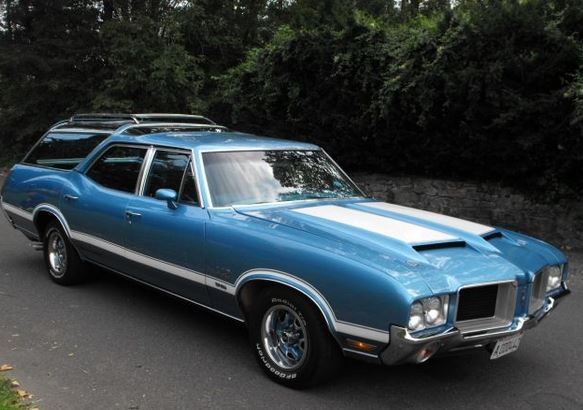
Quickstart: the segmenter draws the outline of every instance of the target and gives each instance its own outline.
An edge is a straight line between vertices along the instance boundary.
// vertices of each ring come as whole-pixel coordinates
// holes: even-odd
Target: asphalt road
[[[369,408],[373,407],[418,408],[440,407],[467,408],[511,408],[516,409],[583,408],[583,328],[580,317],[583,312],[583,256],[574,254],[572,270],[578,270],[570,281],[575,294],[566,299],[553,315],[523,338],[519,351],[497,361],[489,361],[487,353],[436,359],[419,366],[407,365],[392,368],[347,361],[342,371],[332,383],[306,391],[288,390],[269,381],[258,368],[248,347],[245,329],[236,323],[108,273],[82,286],[65,288],[52,283],[45,272],[41,253],[32,250],[23,236],[10,228],[2,217],[0,223],[0,364],[9,363],[16,369],[8,375],[19,380],[23,388],[32,393],[40,409],[89,409],[246,408]]]

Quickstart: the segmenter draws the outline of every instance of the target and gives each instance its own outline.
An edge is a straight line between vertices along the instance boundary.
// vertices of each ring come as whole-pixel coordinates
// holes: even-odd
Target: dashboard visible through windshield
[[[265,151],[244,151],[210,152],[203,153],[203,161],[210,195],[214,207],[220,207],[314,199],[337,199],[363,196],[361,192],[329,158],[325,153],[319,150],[267,150]]]

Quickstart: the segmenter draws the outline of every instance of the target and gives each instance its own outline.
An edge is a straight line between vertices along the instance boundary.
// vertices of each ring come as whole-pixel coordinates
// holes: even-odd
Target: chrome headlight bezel
[[[411,304],[408,325],[408,331],[415,332],[430,328],[438,327],[447,323],[449,308],[449,295],[437,295],[429,297],[423,298],[415,301]]]
[[[563,264],[559,265],[550,265],[544,268],[544,273],[546,277],[546,283],[545,292],[547,293],[557,289],[561,287],[563,279],[564,265]]]
[[[563,263],[558,265],[548,265],[543,268],[536,274],[531,286],[531,290],[528,313],[532,314],[542,308],[546,302],[547,295],[560,289],[563,285],[565,266]]]

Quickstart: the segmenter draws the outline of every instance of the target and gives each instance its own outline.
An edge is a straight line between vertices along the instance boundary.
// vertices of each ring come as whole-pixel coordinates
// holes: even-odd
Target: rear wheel
[[[68,238],[61,225],[56,221],[50,221],[47,225],[44,233],[43,242],[44,258],[50,278],[55,282],[62,285],[72,285],[83,281],[86,277],[86,268],[75,249]]]
[[[342,362],[342,356],[336,343],[330,334],[320,313],[314,305],[303,296],[289,289],[276,287],[263,290],[248,316],[250,339],[256,357],[264,372],[273,380],[283,385],[294,388],[306,388],[322,382],[330,378]]]

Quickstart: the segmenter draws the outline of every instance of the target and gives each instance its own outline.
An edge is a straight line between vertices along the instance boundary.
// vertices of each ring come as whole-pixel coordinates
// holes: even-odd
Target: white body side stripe
[[[3,201],[1,205],[6,212],[13,214],[28,220],[31,221],[33,220],[33,214],[18,207],[9,204],[4,202]]]
[[[249,271],[239,277],[235,285],[196,271],[167,262],[139,253],[103,239],[79,231],[69,230],[67,222],[58,209],[48,204],[40,204],[32,213],[1,201],[1,205],[5,211],[18,215],[28,220],[33,221],[35,213],[44,208],[62,217],[67,231],[73,241],[82,242],[149,267],[178,276],[221,291],[236,296],[239,285],[246,276],[253,274],[253,271],[267,272],[275,279],[279,276],[294,281],[300,282],[305,286],[310,287],[320,298],[331,315],[333,329],[338,332],[383,343],[389,343],[389,332],[338,320],[324,297],[314,288],[306,282],[289,274],[263,269]],[[240,321],[240,319],[194,301],[190,301],[212,310],[226,315]],[[153,287],[172,294],[183,299],[183,297],[153,285],[147,284]],[[118,272],[139,282],[146,283],[124,273]]]
[[[119,245],[109,242],[99,238],[76,231],[71,231],[71,239],[89,244],[138,263],[196,282],[202,284],[206,285],[206,275],[177,265],[159,260],[123,247]]]
[[[456,237],[439,231],[427,228],[410,223],[362,211],[342,207],[334,205],[319,206],[296,209],[293,211],[303,214],[324,219],[385,236],[404,242],[411,245],[423,244],[459,240]]]
[[[475,235],[482,235],[494,231],[495,228],[473,222],[457,218],[428,211],[411,208],[382,202],[361,204],[363,205],[361,206],[388,211],[425,220],[431,222],[460,230]]]
[[[198,272],[150,257],[102,239],[76,231],[71,231],[71,239],[76,241],[83,242],[120,256],[149,267],[178,276],[227,293],[236,296],[238,285],[245,278],[246,274],[241,275],[237,281],[237,285],[233,285]],[[328,308],[333,320],[332,326],[337,331],[354,336],[361,337],[384,343],[389,343],[389,333],[378,329],[374,329],[346,322],[340,321],[335,317],[334,313],[325,300],[312,286],[303,281],[301,282],[314,290],[322,299]],[[289,279],[300,280],[290,275],[281,272],[269,271],[271,276],[279,275]],[[265,272],[269,270],[259,270]]]

